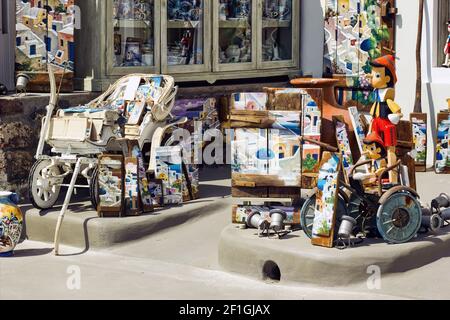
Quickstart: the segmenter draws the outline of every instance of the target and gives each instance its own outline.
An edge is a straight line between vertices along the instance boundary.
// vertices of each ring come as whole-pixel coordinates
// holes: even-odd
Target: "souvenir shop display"
[[[58,104],[56,81],[52,68],[49,69],[51,92],[47,114],[43,122],[36,154],[36,162],[30,172],[29,181],[29,195],[33,205],[40,209],[49,209],[53,207],[59,196],[65,177],[71,176],[69,187],[58,220],[55,235],[55,254],[58,254],[61,226],[72,196],[79,174],[87,180],[93,206],[102,216],[109,215],[121,216],[123,211],[119,209],[119,204],[118,191],[119,185],[114,186],[112,182],[121,182],[123,191],[125,187],[124,174],[119,179],[118,166],[114,174],[107,170],[100,173],[99,156],[107,154],[121,157],[123,171],[128,140],[135,140],[141,150],[146,145],[150,146],[150,157],[145,159],[143,163],[148,163],[147,172],[155,173],[156,164],[153,160],[157,147],[161,146],[165,135],[184,120],[170,121],[170,113],[175,101],[177,90],[172,77],[161,75],[131,74],[120,79],[96,99],[82,106],[55,111]],[[130,104],[140,103],[145,100],[145,113],[137,125],[128,125],[128,117],[134,114],[134,108],[129,108]],[[46,143],[53,148],[50,157],[43,153]],[[106,187],[111,188],[102,190],[100,195],[100,174]],[[143,170],[138,156],[138,172]],[[141,184],[145,188],[145,181],[141,180]],[[136,196],[132,191],[132,197]],[[107,179],[111,176],[112,180]]]
[[[368,0],[364,1],[354,0],[330,0],[325,2],[325,26],[324,57],[324,76],[331,76],[340,80],[338,86],[338,100],[341,105],[362,107],[371,105],[374,98],[371,93],[370,75],[373,71],[370,62],[382,56],[395,53],[395,30],[397,9],[395,0]]]
[[[113,10],[112,15],[114,31],[112,36],[114,59],[114,67],[136,67],[153,66],[155,63],[155,54],[154,50],[155,46],[154,16],[154,0],[114,0],[112,4]]]
[[[17,244],[19,243],[22,232],[24,220],[24,217],[18,205],[19,198],[16,194],[9,192],[2,192],[0,194],[0,257],[8,257],[13,255],[13,252]]]
[[[445,60],[443,64],[444,67],[449,68],[450,68],[450,19],[447,23],[448,35],[444,48]]]
[[[416,66],[417,70],[416,83],[416,95],[415,99],[414,112],[410,114],[410,120],[412,124],[415,148],[415,153],[414,158],[416,166],[416,171],[426,172],[427,158],[427,130],[428,118],[427,114],[422,112],[422,57],[421,53],[422,45],[423,23],[424,9],[424,0],[419,0],[419,16],[418,31],[416,47]]]

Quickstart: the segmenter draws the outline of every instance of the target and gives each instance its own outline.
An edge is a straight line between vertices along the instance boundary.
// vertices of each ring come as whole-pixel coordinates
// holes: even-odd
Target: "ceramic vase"
[[[21,234],[23,226],[23,216],[21,211],[18,206],[18,202],[19,200],[17,195],[13,193],[9,192],[0,192],[0,257],[6,257],[12,255],[14,250],[20,239]]]

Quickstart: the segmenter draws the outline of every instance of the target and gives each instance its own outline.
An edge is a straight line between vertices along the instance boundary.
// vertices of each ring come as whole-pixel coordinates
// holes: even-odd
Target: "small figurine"
[[[449,34],[444,48],[445,60],[444,64],[442,65],[445,67],[450,68],[450,19],[447,24],[448,32]]]
[[[182,49],[182,53],[181,56],[187,58],[186,60],[186,64],[189,64],[190,62],[191,55],[192,51],[193,39],[191,31],[187,30],[183,35],[183,37],[181,40]]]
[[[384,145],[384,142],[379,135],[372,131],[364,140],[363,153],[367,160],[371,160],[372,162],[371,168],[370,172],[364,173],[356,173],[353,178],[356,180],[362,181],[366,187],[371,186],[375,186],[379,178],[382,173],[387,167],[387,151]]]
[[[397,126],[403,116],[400,106],[395,103],[395,86],[397,79],[395,64],[395,59],[392,55],[388,55],[378,58],[371,62],[372,68],[372,85],[374,88],[375,102],[370,112],[373,118],[369,132],[377,134],[382,140],[387,150],[388,165],[391,166],[395,164],[397,160],[396,154],[397,138]],[[398,183],[398,173],[394,171],[390,171],[389,177],[392,184]]]

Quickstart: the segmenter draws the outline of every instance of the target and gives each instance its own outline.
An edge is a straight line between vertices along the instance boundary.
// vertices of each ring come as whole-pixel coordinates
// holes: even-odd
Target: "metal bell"
[[[357,221],[353,218],[349,216],[343,216],[341,219],[341,224],[338,233],[338,237],[342,239],[348,239],[351,237],[353,229],[357,223]]]
[[[270,228],[277,232],[284,230],[284,221],[285,221],[287,217],[287,213],[284,211],[280,209],[275,209],[270,211],[270,215],[271,221]]]
[[[256,211],[252,211],[248,216],[246,221],[247,227],[252,228],[263,230],[267,229],[268,225],[268,221],[262,217],[260,213]]]

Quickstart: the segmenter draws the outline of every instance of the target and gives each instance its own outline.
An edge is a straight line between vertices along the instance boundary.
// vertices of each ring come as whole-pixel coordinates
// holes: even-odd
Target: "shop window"
[[[447,24],[450,19],[450,0],[439,0],[438,17],[438,24],[437,28],[438,36],[437,64],[438,67],[441,67],[445,59],[444,51],[444,47],[449,35]]]

